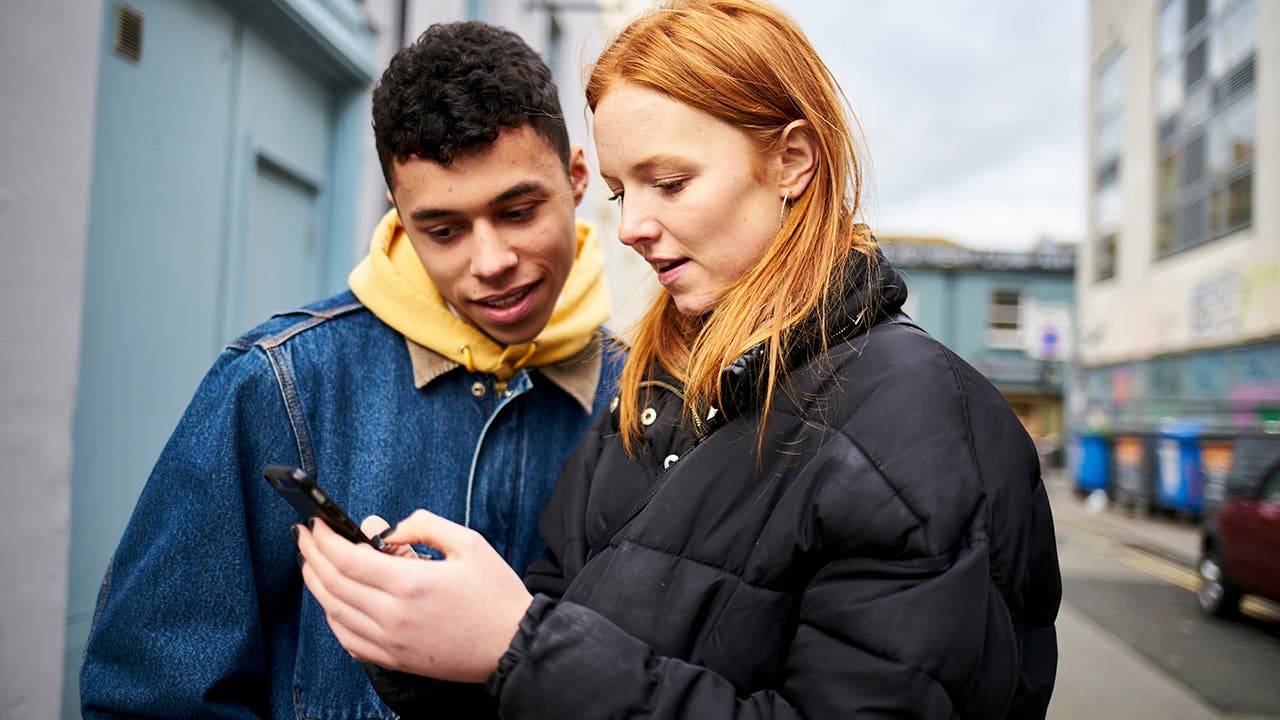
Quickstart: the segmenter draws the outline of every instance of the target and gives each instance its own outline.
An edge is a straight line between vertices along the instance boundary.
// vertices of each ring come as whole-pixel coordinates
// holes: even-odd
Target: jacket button
[[[679,456],[675,454],[670,454],[664,459],[663,464],[664,469],[668,469],[679,460]]]
[[[650,426],[656,421],[657,415],[656,410],[651,407],[644,409],[641,415],[641,423],[645,426]]]
[[[471,392],[474,397],[479,398],[483,397],[486,393],[486,389],[483,383],[476,381],[471,387]]]

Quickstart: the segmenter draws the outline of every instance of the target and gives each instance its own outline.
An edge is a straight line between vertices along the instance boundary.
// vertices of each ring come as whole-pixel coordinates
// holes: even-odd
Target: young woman
[[[540,525],[549,549],[530,569],[523,585],[476,534],[421,511],[399,523],[389,542],[431,544],[446,553],[443,562],[391,556],[345,542],[323,526],[299,531],[305,578],[340,641],[356,658],[395,670],[472,685],[414,683],[407,675],[374,673],[383,696],[407,715],[482,696],[505,717],[1043,717],[1054,679],[1060,582],[1050,515],[1032,443],[998,392],[979,374],[900,313],[907,290],[858,223],[861,160],[837,84],[796,25],[775,7],[752,0],[695,0],[669,4],[629,25],[599,57],[586,87],[602,174],[621,206],[620,240],[649,261],[664,289],[641,320],[612,413],[599,418],[563,470]]]

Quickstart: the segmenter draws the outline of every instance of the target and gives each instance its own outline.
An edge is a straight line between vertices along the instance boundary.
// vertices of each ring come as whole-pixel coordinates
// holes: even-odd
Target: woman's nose
[[[660,232],[660,225],[655,217],[638,202],[629,203],[624,200],[621,206],[621,215],[618,233],[620,242],[626,246],[631,247],[655,240]]]

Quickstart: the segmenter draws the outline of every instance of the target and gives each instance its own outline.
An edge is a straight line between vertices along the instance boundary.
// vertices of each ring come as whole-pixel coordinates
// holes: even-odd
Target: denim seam
[[[268,345],[281,344],[296,335],[327,320],[334,319],[364,307],[362,303],[357,302],[345,304],[328,310],[318,310],[302,309],[273,314],[271,318],[287,316],[291,314],[305,314],[311,317],[292,325],[276,335],[255,341],[251,339],[252,335],[239,337],[228,344],[226,348],[245,351],[256,345],[264,347]]]
[[[107,603],[108,595],[111,589],[112,575],[115,559],[114,553],[109,559],[104,575],[104,578],[92,621],[93,625],[97,623]]]
[[[264,341],[261,345],[268,356],[277,379],[287,413],[294,433],[302,468],[314,477],[318,474],[315,465],[313,449],[302,406],[291,369],[281,347],[276,344],[268,344]]]
[[[315,463],[313,446],[302,405],[290,365],[280,346],[289,339],[306,330],[362,307],[362,303],[349,303],[329,310],[302,310],[311,317],[288,328],[277,335],[262,340],[255,344],[264,350],[272,366],[294,434],[302,468],[313,476],[318,475]]]
[[[328,309],[323,309],[301,308],[274,313],[271,317],[281,317],[293,314],[305,314],[313,317],[329,319],[340,316],[357,308],[363,307],[363,303],[357,302],[349,303]]]
[[[277,335],[261,340],[257,344],[264,347],[282,344],[294,336],[306,330],[364,306],[359,303],[351,303],[326,311],[302,310],[311,317],[287,328]]]

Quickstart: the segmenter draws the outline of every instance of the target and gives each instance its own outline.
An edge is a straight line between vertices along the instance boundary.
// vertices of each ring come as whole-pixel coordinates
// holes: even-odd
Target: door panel
[[[250,202],[248,230],[240,275],[243,279],[239,323],[240,327],[247,327],[273,312],[285,310],[316,298],[320,294],[321,246],[317,236],[318,188],[259,155],[256,164],[252,194]]]
[[[245,31],[241,57],[245,69],[238,99],[245,196],[244,205],[232,211],[241,219],[241,231],[233,241],[226,294],[228,301],[226,336],[236,335],[276,312],[290,309],[319,298],[324,284],[325,254],[330,199],[327,189],[335,115],[331,92],[314,78],[309,76],[255,31]]]
[[[78,669],[103,573],[149,471],[204,372],[230,339],[275,311],[316,299],[325,291],[326,237],[332,199],[328,193],[336,108],[333,91],[214,0],[129,0],[144,17],[142,56],[135,64],[113,53],[115,0],[103,0],[104,23],[98,85],[79,380],[73,429],[71,550],[68,571],[68,611],[63,698],[64,717],[78,717]]]

